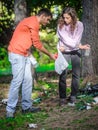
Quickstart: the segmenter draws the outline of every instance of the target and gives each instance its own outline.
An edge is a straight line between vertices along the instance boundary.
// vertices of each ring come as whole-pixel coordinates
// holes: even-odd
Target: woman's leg
[[[76,97],[78,91],[80,79],[80,57],[76,54],[71,56],[72,64],[72,81],[71,92],[71,96]]]
[[[59,77],[59,96],[62,100],[62,98],[66,98],[66,81],[67,71],[65,69]]]

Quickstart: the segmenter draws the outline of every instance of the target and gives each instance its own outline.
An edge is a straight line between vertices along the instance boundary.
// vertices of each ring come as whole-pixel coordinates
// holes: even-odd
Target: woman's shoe
[[[64,106],[68,103],[66,99],[67,98],[61,98],[59,102],[59,106]]]

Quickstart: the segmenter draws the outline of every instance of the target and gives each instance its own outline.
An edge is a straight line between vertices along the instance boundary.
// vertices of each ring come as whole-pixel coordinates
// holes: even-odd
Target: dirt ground
[[[76,107],[71,107],[67,105],[63,107],[59,107],[58,104],[59,100],[58,96],[58,92],[56,95],[53,95],[49,97],[49,98],[42,101],[39,105],[42,109],[46,110],[49,116],[43,123],[44,124],[38,124],[44,127],[46,127],[50,130],[98,130],[98,103],[89,110],[85,110],[85,109],[80,111],[75,108]],[[6,105],[5,105],[1,103],[2,99],[6,98],[8,97],[8,93],[10,81],[12,77],[11,76],[7,76],[5,77],[1,77],[0,80],[0,117],[4,117],[5,115],[5,111]],[[53,82],[53,80],[51,81],[50,80],[51,74],[48,74],[48,78],[46,74],[42,80],[46,80],[50,82],[52,82]],[[58,82],[58,78],[55,80],[54,80],[54,83],[56,83]],[[67,80],[68,84],[70,84],[70,79]],[[38,130],[40,130],[39,128]]]

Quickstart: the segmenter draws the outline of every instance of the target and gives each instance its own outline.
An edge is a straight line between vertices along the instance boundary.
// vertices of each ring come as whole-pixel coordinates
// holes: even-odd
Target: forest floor
[[[32,120],[30,116],[25,117],[29,119],[28,120],[26,119],[25,118],[26,122],[19,124],[18,124],[15,119],[14,126],[13,128],[13,124],[9,124],[6,120],[5,116],[6,112],[6,104],[4,104],[3,105],[2,100],[7,98],[8,97],[8,93],[10,82],[12,77],[10,76],[8,76],[0,77],[0,124],[1,122],[0,130],[28,130],[32,129],[41,130],[98,130],[98,104],[93,105],[91,108],[92,109],[86,109],[80,110],[75,107],[73,107],[66,105],[63,107],[61,107],[57,104],[59,104],[58,89],[58,75],[53,76],[55,75],[54,74],[48,73],[44,74],[44,73],[42,74],[38,76],[38,79],[41,83],[41,81],[52,84],[51,85],[52,88],[52,86],[54,87],[50,90],[45,91],[43,92],[47,92],[43,94],[42,102],[38,103],[37,102],[37,106],[41,107],[42,111],[42,114],[40,111],[39,116],[41,117],[39,117],[35,115],[34,116]],[[20,102],[17,108],[16,117],[16,118],[19,117],[20,114],[21,116],[21,106]],[[34,123],[37,124],[37,128],[29,128],[28,124],[30,123]],[[67,86],[70,87],[71,80],[70,76],[67,80]],[[97,83],[97,79],[98,81],[97,77],[94,81],[94,83]],[[21,117],[22,119],[24,118],[20,116],[20,122],[21,122]],[[48,97],[44,97],[44,94],[48,95],[46,96]],[[15,123],[19,125],[16,127]],[[79,99],[77,99],[77,102],[79,102]],[[84,82],[86,82],[85,80]],[[35,84],[37,84],[36,82]],[[30,117],[30,119],[28,118]]]

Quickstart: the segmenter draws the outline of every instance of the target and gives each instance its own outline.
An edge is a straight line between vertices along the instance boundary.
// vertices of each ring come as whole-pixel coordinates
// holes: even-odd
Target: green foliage
[[[66,90],[67,95],[69,96],[71,92],[71,87],[67,87]]]
[[[32,15],[37,13],[39,9],[44,8],[49,8],[53,14],[53,18],[54,18],[52,22],[49,26],[49,28],[53,29],[53,31],[56,31],[56,26],[57,20],[62,9],[67,6],[71,6],[76,8],[76,10],[78,13],[79,18],[81,17],[82,9],[81,4],[81,0],[65,0],[67,1],[59,0],[26,0],[27,4],[27,12],[28,16]],[[0,3],[0,26],[1,24],[0,29],[0,38],[2,42],[2,46],[6,45],[7,43],[8,45],[9,40],[10,40],[13,29],[14,19],[14,14],[13,10],[14,6],[14,0],[1,0]]]
[[[10,66],[10,64],[8,60],[8,54],[6,49],[5,48],[1,48],[0,46],[0,70],[5,68],[9,68]]]
[[[49,33],[46,29],[46,31],[44,30],[40,33],[41,39],[41,40],[43,44],[45,47],[45,49],[46,47],[48,51],[54,54],[55,53],[57,53],[57,49],[56,45],[57,47],[57,42],[58,40],[55,33],[53,32]],[[40,56],[38,60],[39,64],[45,64],[43,65],[50,63],[54,63],[54,61],[52,60],[46,55],[42,53],[40,53]]]
[[[86,109],[88,102],[89,104],[93,102],[94,102],[94,100],[92,96],[88,95],[83,95],[83,96],[82,98],[82,94],[81,97],[78,102],[77,104],[76,102],[76,109],[81,110]]]
[[[46,27],[42,27],[41,34],[41,40],[44,45],[51,53],[55,53],[57,52],[56,48],[57,42],[58,40],[56,36],[57,20],[63,8],[67,7],[65,6],[70,6],[75,7],[76,10],[78,14],[79,18],[80,18],[82,13],[81,0],[65,0],[67,1],[59,0],[26,0],[27,4],[27,11],[28,16],[31,15],[35,14],[37,13],[39,9],[44,8],[49,8],[53,14],[53,19],[49,25],[45,28]],[[0,3],[0,37],[1,42],[2,40],[1,47],[5,47],[6,45],[6,48],[8,44],[10,39],[13,31],[14,21],[14,14],[13,10],[14,6],[14,0],[1,0]],[[41,53],[33,48],[33,54],[37,59],[40,65],[45,64],[47,64],[55,62],[49,58],[49,57]],[[0,66],[1,70],[3,68],[9,67],[8,57],[7,56],[7,52],[1,52],[3,53],[3,57],[1,53],[0,55],[1,59]],[[1,48],[0,52],[2,50]]]
[[[47,64],[43,63],[43,65],[39,65],[36,69],[37,72],[41,72],[54,71],[54,63]]]
[[[54,33],[56,32],[51,32],[50,34],[49,29],[45,29],[47,30],[42,30],[40,33],[40,37],[41,41],[45,48],[47,48],[48,51],[54,54],[55,53],[57,52],[57,47],[56,49],[58,39],[57,38],[56,34]],[[54,63],[54,61],[52,60],[46,55],[40,52],[34,48],[32,48],[32,53],[35,57],[41,66],[43,63],[45,65],[49,63]]]
[[[13,18],[14,16],[13,11],[13,7],[14,3],[13,2],[15,1],[11,0],[7,0],[9,1],[4,0],[0,2],[0,41],[1,39],[2,43],[0,43],[2,47],[6,45],[6,43],[7,45],[11,36],[12,29],[13,25]]]
[[[11,130],[16,130],[20,129],[23,130],[27,130],[27,126],[29,129],[29,124],[32,123],[32,122],[37,124],[44,121],[48,116],[48,114],[44,112],[39,112],[38,114],[34,113],[32,114],[20,115],[18,114],[16,118],[12,119],[0,119],[0,130],[2,129],[3,130],[8,130],[6,129]]]

